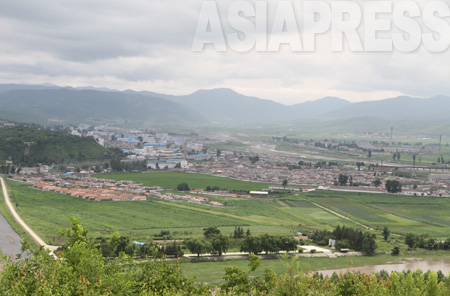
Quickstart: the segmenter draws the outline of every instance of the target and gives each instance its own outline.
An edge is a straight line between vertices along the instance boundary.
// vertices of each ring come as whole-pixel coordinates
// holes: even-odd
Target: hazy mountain
[[[109,121],[122,122],[126,120],[139,123],[182,124],[203,124],[201,123],[225,125],[260,124],[299,122],[313,119],[318,120],[336,120],[344,125],[352,124],[346,119],[370,118],[369,122],[398,121],[449,121],[450,97],[440,96],[425,99],[408,97],[400,97],[376,101],[354,103],[335,97],[327,97],[314,101],[288,106],[269,100],[243,95],[229,89],[200,90],[188,95],[175,96],[146,91],[137,92],[132,90],[120,91],[106,88],[84,87],[75,88],[50,85],[28,85],[9,84],[0,86],[0,117],[23,121],[45,122],[49,119],[71,121],[83,121],[97,119]]]
[[[133,122],[159,124],[195,124],[204,123],[202,116],[188,108],[167,100],[135,94],[129,94],[118,92],[107,92],[87,90],[73,90],[62,88],[61,89],[41,90],[13,90],[0,94],[0,117],[21,121],[30,122],[46,123],[49,119],[53,121],[72,122],[84,122],[98,120],[109,122]]]
[[[340,109],[351,104],[350,102],[336,97],[327,97],[314,101],[310,101],[303,103],[297,104],[290,107],[295,113],[298,117],[305,118],[319,118],[329,113]]]
[[[225,124],[240,124],[264,122],[277,122],[295,118],[295,115],[289,107],[273,101],[242,95],[230,89],[215,89],[211,90],[201,90],[197,91],[192,94],[183,96],[164,96],[164,98],[183,105],[197,111],[212,123]]]
[[[373,101],[348,104],[341,109],[330,112],[326,115],[330,118],[348,118],[370,116],[384,119],[395,120],[438,120],[449,119],[450,109],[450,97],[444,96],[439,96],[431,98],[415,98],[403,96],[394,98],[377,101]]]
[[[35,85],[21,84],[0,84],[0,93],[9,92],[7,91],[16,90],[37,90],[52,89],[56,89],[60,88],[60,87],[50,84]]]

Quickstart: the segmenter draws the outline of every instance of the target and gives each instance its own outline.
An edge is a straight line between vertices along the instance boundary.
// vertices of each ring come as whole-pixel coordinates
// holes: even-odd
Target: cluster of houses
[[[67,195],[73,197],[81,198],[93,201],[145,201],[148,197],[152,197],[164,200],[175,201],[182,201],[219,207],[223,207],[223,204],[215,201],[211,201],[207,198],[203,197],[170,193],[163,193],[164,189],[158,186],[143,186],[130,181],[122,181],[98,179],[93,178],[61,177],[56,176],[50,177],[23,177],[17,176],[12,179],[33,184],[34,188],[45,191],[49,191]]]
[[[114,127],[103,126],[103,125],[93,127],[88,125],[83,124],[76,127],[71,127],[71,134],[79,136],[85,136],[92,137],[101,145],[107,148],[117,148],[122,150],[127,156],[126,161],[147,161],[147,167],[150,169],[162,169],[187,168],[188,164],[187,160],[209,160],[213,156],[204,152],[204,144],[209,144],[216,141],[196,136],[176,135],[171,135],[167,133],[152,133],[140,130],[133,130]]]

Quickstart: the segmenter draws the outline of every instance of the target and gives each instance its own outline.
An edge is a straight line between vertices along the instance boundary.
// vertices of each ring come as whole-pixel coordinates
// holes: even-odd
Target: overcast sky
[[[431,53],[422,47],[412,53],[391,52],[377,53],[343,51],[333,53],[328,45],[329,34],[318,38],[318,49],[313,52],[292,52],[288,46],[283,46],[279,52],[257,52],[253,50],[242,54],[234,51],[215,52],[210,45],[202,52],[191,52],[202,1],[198,0],[169,0],[165,1],[145,0],[104,0],[42,1],[2,0],[0,13],[0,83],[26,83],[30,84],[51,83],[62,86],[91,86],[121,89],[146,90],[169,94],[187,94],[199,89],[226,87],[247,95],[269,99],[286,104],[293,104],[328,96],[335,96],[354,101],[372,100],[404,95],[427,97],[441,94],[450,95],[450,57],[449,50],[442,53]],[[231,32],[226,23],[227,10],[231,1],[221,0],[218,5],[225,33]],[[275,9],[272,4],[279,1],[269,1],[268,28],[271,24],[270,16]],[[297,17],[301,16],[300,1],[294,1]]]

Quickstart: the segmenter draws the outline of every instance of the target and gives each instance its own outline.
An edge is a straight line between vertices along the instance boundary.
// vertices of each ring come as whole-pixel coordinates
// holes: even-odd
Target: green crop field
[[[176,189],[178,184],[185,182],[189,185],[191,189],[206,189],[207,186],[217,186],[223,189],[240,191],[239,190],[245,191],[260,190],[269,186],[269,184],[248,182],[240,181],[232,179],[200,174],[172,172],[165,172],[159,173],[145,173],[141,174],[133,173],[119,173],[94,176],[98,178],[117,180],[128,180],[143,184],[147,186],[159,186],[168,189]]]
[[[189,236],[201,236],[203,227],[218,226],[222,232],[228,234],[233,232],[235,226],[240,226],[250,229],[253,234],[269,233],[274,234],[291,234],[301,229],[322,229],[344,224],[348,225],[353,224],[307,202],[301,197],[293,195],[292,200],[300,203],[295,207],[272,200],[225,198],[211,197],[211,199],[219,200],[228,206],[221,208],[182,202],[170,202],[154,199],[138,202],[93,202],[52,192],[46,192],[31,188],[29,184],[12,181],[8,181],[8,185],[14,198],[18,205],[17,210],[26,222],[45,240],[50,243],[57,239],[56,235],[61,227],[66,227],[70,225],[69,217],[76,216],[89,228],[92,236],[106,236],[115,231],[134,239],[147,240],[154,234],[158,233],[162,230],[168,230],[182,238]]]
[[[445,198],[380,194],[371,194],[357,193],[316,191],[307,195],[310,200],[318,203],[330,209],[353,219],[368,226],[375,228],[380,228],[387,226],[393,231],[404,234],[410,232],[429,235],[431,237],[444,238],[450,237],[450,204],[450,200]]]
[[[387,225],[393,232],[404,233],[413,232],[439,238],[447,238],[450,234],[450,200],[442,198],[416,197],[398,195],[319,191],[302,194],[288,194],[277,200],[210,197],[208,198],[224,203],[225,207],[213,207],[205,205],[182,202],[171,202],[154,199],[138,202],[93,202],[51,192],[45,192],[34,189],[23,183],[8,181],[12,196],[18,205],[17,210],[26,222],[49,243],[53,242],[60,227],[70,226],[69,217],[76,216],[91,230],[91,236],[107,236],[116,231],[133,239],[146,240],[162,230],[170,230],[176,237],[181,239],[193,236],[201,236],[203,227],[216,226],[225,234],[231,234],[236,226],[242,226],[256,234],[268,233],[273,234],[292,234],[298,231],[308,231],[318,229],[331,229],[338,225],[359,226],[351,221],[343,219],[313,204],[315,202],[367,226],[380,229]],[[185,177],[194,189],[206,185],[223,187],[234,186],[243,191],[243,186],[260,188],[261,184],[231,180],[203,175],[168,173],[154,174],[127,174],[101,175],[108,178],[133,180],[148,185],[172,186]]]

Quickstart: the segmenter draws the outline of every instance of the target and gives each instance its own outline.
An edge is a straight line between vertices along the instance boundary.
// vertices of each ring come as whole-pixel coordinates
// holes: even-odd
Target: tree
[[[395,256],[399,255],[400,253],[400,248],[397,246],[395,246],[392,250],[391,254]]]
[[[218,148],[216,153],[217,157],[220,157],[222,151],[219,149]]]
[[[372,150],[369,149],[368,154],[368,158],[371,158],[372,156]]]
[[[412,233],[409,233],[405,235],[405,244],[407,244],[409,248],[415,248],[418,244],[419,237],[416,235]]]
[[[358,171],[360,171],[361,166],[365,166],[365,163],[363,162],[357,162],[356,164],[358,168]]]
[[[402,192],[402,185],[400,181],[394,180],[390,180],[386,181],[385,185],[387,192],[392,193],[398,193]]]
[[[282,186],[285,187],[288,185],[288,180],[286,179],[284,179],[282,183]]]
[[[181,183],[177,185],[177,190],[180,191],[190,191],[189,185],[186,183]]]
[[[197,254],[197,256],[201,256],[199,255],[202,254],[208,253],[212,251],[212,246],[210,242],[204,239],[190,239],[186,241],[185,242],[185,246],[189,249],[191,253]]]
[[[265,252],[266,252],[266,254],[280,251],[280,244],[279,239],[273,236],[267,235],[269,234],[265,234],[259,238],[260,240],[261,250]]]
[[[338,178],[338,181],[339,185],[344,186],[346,185],[348,180],[348,176],[343,174],[340,174]]]
[[[390,235],[390,232],[387,226],[385,226],[383,230],[383,237],[385,241],[387,241]]]
[[[220,234],[222,232],[216,227],[208,227],[203,229],[203,235],[207,238],[211,238]]]
[[[363,251],[368,255],[374,255],[377,247],[376,240],[376,235],[373,233],[366,232],[364,236],[364,238],[362,242],[362,251]]]
[[[262,251],[261,240],[259,237],[254,237],[250,236],[245,238],[241,245],[241,252],[247,252],[252,253],[256,255]]]
[[[413,169],[415,169],[416,157],[417,157],[416,154],[413,154],[412,159],[413,157]]]
[[[233,236],[235,239],[244,238],[244,231],[243,227],[238,226],[237,228],[236,226],[233,234]]]
[[[287,252],[297,250],[298,246],[298,244],[297,240],[292,237],[280,237],[279,240],[280,246],[279,244],[280,249]]]
[[[210,238],[210,242],[212,247],[212,251],[219,254],[219,256],[222,256],[222,252],[223,253],[227,252],[229,245],[229,241],[227,237],[221,234],[217,235],[216,235]]]
[[[378,177],[377,179],[372,182],[372,183],[375,187],[379,187],[382,183],[382,182]]]

